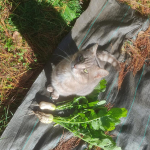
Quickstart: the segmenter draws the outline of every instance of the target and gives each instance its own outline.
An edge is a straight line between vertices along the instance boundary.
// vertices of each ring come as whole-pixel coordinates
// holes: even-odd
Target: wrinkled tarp
[[[87,48],[95,43],[99,43],[99,50],[104,50],[109,52],[115,56],[118,60],[123,61],[125,58],[121,54],[121,47],[124,41],[129,38],[135,39],[139,31],[145,31],[149,25],[149,20],[145,17],[143,17],[133,10],[128,5],[120,3],[114,0],[92,0],[86,11],[79,17],[70,33],[64,38],[55,51],[55,54],[65,55],[64,51],[71,55],[79,49],[80,50]],[[100,99],[105,99],[109,102],[115,104],[115,107],[123,107],[127,109],[128,113],[127,117],[121,119],[121,124],[118,125],[113,133],[116,137],[114,139],[118,146],[122,147],[123,150],[150,150],[150,128],[149,124],[150,114],[150,99],[149,95],[150,87],[150,69],[143,65],[143,69],[137,73],[136,77],[133,77],[132,73],[128,73],[124,80],[120,92],[117,88],[118,78],[118,74],[114,68],[106,65],[106,69],[111,73],[106,79],[108,83],[106,92],[100,95]],[[50,82],[50,75],[51,69],[50,62],[57,63],[57,56],[54,54],[50,61],[38,77],[30,89],[5,130],[2,136],[3,140],[0,140],[0,150],[49,150],[54,148],[58,143],[63,132],[63,128],[59,126],[53,127],[53,124],[46,125],[42,123],[41,124],[35,115],[28,115],[33,105],[40,101],[50,101],[50,94],[46,91],[46,87]],[[76,149],[78,150],[86,148],[86,144],[81,143]],[[70,138],[73,134],[68,134],[66,138]],[[68,98],[62,98],[65,100]]]

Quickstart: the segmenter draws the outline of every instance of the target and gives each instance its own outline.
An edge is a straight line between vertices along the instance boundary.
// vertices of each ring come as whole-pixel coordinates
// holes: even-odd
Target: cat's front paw
[[[59,94],[58,94],[55,92],[51,94],[52,99],[58,99],[59,98]]]
[[[53,87],[50,85],[47,86],[47,91],[49,92],[53,92]]]

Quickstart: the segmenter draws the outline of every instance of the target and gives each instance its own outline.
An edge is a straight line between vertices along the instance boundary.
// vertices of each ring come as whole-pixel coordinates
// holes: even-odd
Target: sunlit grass
[[[136,9],[134,10],[138,11],[143,15],[145,15],[150,16],[150,1],[148,0],[118,0],[125,3],[126,3],[132,7],[132,9]]]
[[[144,64],[148,66],[150,65],[150,29],[150,25],[149,27],[145,32],[141,31],[139,33],[137,37],[136,41],[134,41],[131,39],[129,39],[125,42],[124,43],[122,47],[122,52],[128,56],[128,60],[124,61],[126,62],[121,63],[121,70],[119,74],[118,87],[118,89],[120,89],[124,79],[128,72],[132,72],[134,77],[138,71],[142,68]],[[143,15],[148,16],[150,16],[150,1],[146,0],[141,0],[143,1],[137,0],[120,0],[121,2],[125,2],[129,5],[134,9],[139,12]]]
[[[56,47],[63,37],[70,31],[71,27],[70,23],[75,19],[81,14],[81,7],[78,0],[69,0],[71,1],[63,0],[59,1],[51,0],[24,0],[26,1],[15,0],[11,1],[7,0],[1,0],[0,3],[0,135],[7,125],[13,114],[28,90],[42,69]]]

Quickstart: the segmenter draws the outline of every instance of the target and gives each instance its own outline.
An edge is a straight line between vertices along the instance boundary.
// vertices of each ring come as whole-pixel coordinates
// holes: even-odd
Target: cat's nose
[[[77,67],[76,66],[76,65],[72,65],[72,69]]]

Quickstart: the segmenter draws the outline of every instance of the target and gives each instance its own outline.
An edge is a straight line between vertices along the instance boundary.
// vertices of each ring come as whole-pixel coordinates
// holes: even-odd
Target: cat
[[[50,92],[52,92],[52,96],[51,94],[52,99],[58,99],[60,94],[62,96],[76,95],[81,96],[85,96],[91,93],[103,77],[107,76],[110,73],[102,67],[104,67],[104,62],[109,62],[113,66],[119,70],[120,66],[118,61],[115,58],[115,57],[108,53],[103,51],[101,52],[97,51],[98,45],[99,44],[94,44],[94,45],[89,48],[89,49],[82,51],[80,51],[64,59],[59,63],[55,66],[54,65],[52,66],[51,85],[48,86],[47,89]]]

